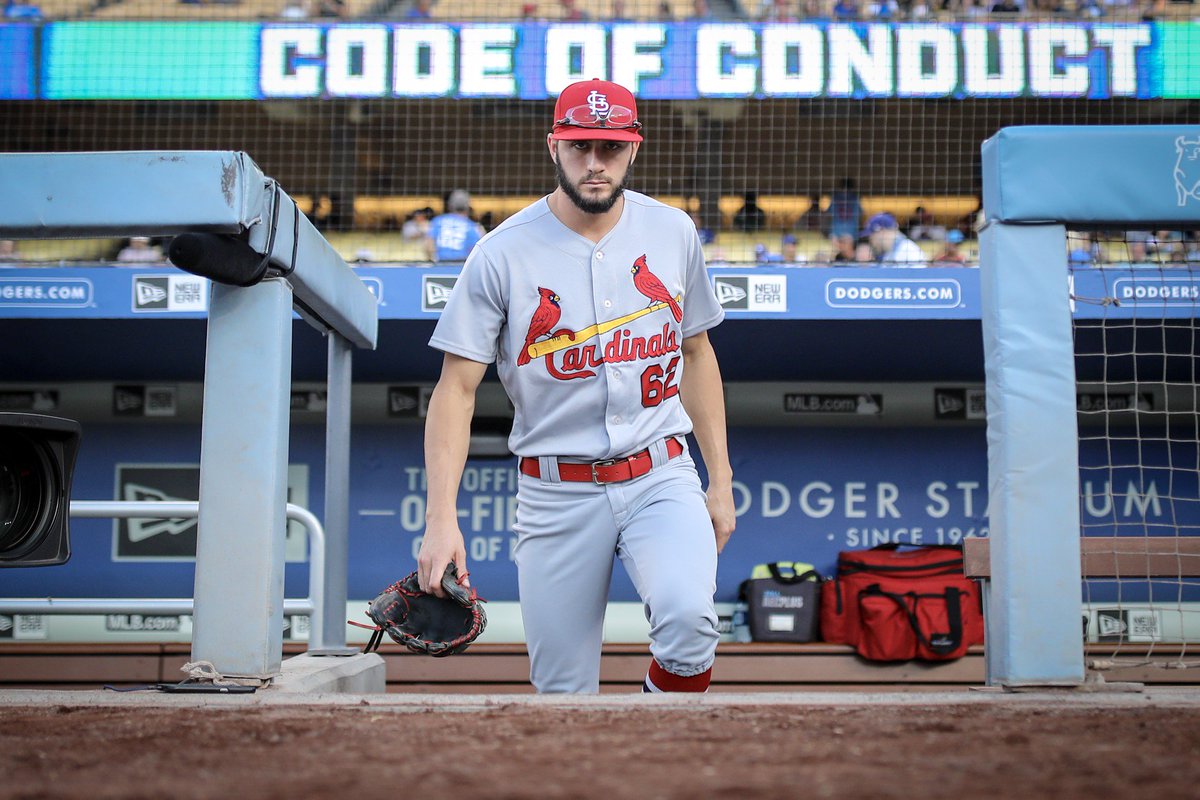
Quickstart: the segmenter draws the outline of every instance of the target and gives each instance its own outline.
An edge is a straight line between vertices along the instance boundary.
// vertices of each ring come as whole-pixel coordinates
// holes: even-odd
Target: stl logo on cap
[[[611,108],[606,95],[594,90],[586,96],[586,103],[597,120],[608,118]]]

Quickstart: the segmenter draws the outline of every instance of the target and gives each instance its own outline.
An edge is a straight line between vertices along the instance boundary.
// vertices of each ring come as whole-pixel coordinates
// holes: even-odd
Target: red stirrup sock
[[[643,693],[683,692],[702,693],[707,692],[711,679],[712,667],[703,672],[692,676],[680,676],[669,672],[660,666],[656,660],[652,659],[647,676],[642,689]]]

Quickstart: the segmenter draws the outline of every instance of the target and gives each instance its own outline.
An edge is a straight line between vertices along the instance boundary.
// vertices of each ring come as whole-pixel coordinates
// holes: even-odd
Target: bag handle
[[[779,562],[771,562],[766,565],[773,579],[777,582],[789,585],[800,583],[810,579],[820,582],[821,578],[815,570],[808,570],[797,575],[794,570],[792,576],[786,576],[780,571]]]
[[[957,587],[947,587],[942,595],[919,594],[915,591],[898,594],[884,591],[879,584],[873,584],[860,591],[859,597],[866,595],[886,597],[894,602],[903,610],[911,628],[921,643],[931,651],[939,655],[944,655],[952,652],[960,646],[963,632],[960,597],[962,593]],[[934,631],[928,638],[922,630],[915,610],[922,597],[936,597],[945,599],[947,608],[947,618],[950,630],[944,634]],[[941,639],[947,637],[939,644],[935,644],[932,639]]]

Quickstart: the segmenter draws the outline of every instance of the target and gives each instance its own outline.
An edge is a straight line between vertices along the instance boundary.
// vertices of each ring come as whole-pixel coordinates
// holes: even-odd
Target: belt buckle
[[[617,458],[615,459],[608,459],[591,462],[591,476],[593,484],[598,485],[605,485],[618,481],[602,481],[599,477],[597,469],[601,467],[609,467],[614,466],[618,463],[626,459]]]

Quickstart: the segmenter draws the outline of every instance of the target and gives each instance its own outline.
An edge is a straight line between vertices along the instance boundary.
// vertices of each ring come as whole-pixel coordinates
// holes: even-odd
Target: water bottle
[[[733,637],[735,642],[743,643],[747,643],[751,641],[751,633],[748,620],[748,604],[744,602],[737,602],[734,606],[731,620]]]

